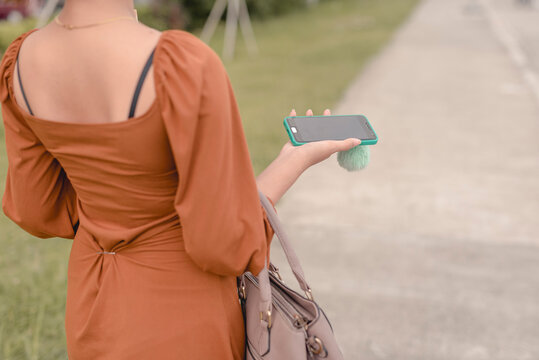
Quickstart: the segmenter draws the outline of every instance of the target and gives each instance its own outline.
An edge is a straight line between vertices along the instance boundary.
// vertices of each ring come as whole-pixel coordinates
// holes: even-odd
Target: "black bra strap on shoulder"
[[[20,68],[19,61],[19,57],[17,54],[17,75],[19,83],[20,88],[24,99],[30,114],[33,115],[34,115],[32,111],[28,101],[25,93],[23,87],[20,75]]]
[[[150,67],[152,62],[155,50],[155,48],[154,48],[151,53],[145,65],[138,81],[132,101],[128,118],[130,118],[134,116],[135,110],[138,100],[139,95],[145,78]]]

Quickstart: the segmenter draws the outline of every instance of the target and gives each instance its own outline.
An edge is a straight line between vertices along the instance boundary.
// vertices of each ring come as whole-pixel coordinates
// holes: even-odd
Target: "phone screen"
[[[366,117],[359,115],[346,115],[344,116],[311,116],[291,117],[287,118],[288,125],[292,134],[297,142],[309,142],[325,140],[342,140],[353,137],[363,140],[376,140],[377,138],[373,130]]]

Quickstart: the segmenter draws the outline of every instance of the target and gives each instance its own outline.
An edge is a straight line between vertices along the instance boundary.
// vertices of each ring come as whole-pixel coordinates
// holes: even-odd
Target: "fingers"
[[[340,141],[336,141],[335,145],[337,149],[336,151],[346,151],[351,149],[356,146],[358,146],[361,142],[361,140],[356,138],[350,138]]]
[[[350,149],[361,144],[361,140],[357,138],[350,138],[345,140],[346,143],[347,141],[347,145],[348,149]]]
[[[330,116],[331,114],[331,113],[330,109],[325,109],[323,113],[324,116]],[[314,114],[311,108],[306,111],[306,116],[313,116]],[[294,109],[292,109],[289,116],[297,116],[296,110]]]

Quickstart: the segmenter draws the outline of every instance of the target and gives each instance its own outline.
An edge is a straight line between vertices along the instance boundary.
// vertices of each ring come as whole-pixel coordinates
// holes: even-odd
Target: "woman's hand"
[[[345,140],[326,140],[307,143],[300,146],[293,146],[290,140],[285,144],[281,150],[281,155],[290,154],[296,154],[303,158],[305,169],[326,159],[334,153],[348,150],[360,144],[361,140],[354,138],[349,138]],[[331,115],[330,109],[326,109],[323,114],[325,116]],[[313,111],[310,109],[306,112],[306,116],[313,116]],[[292,110],[289,116],[296,116],[296,111]]]
[[[279,155],[257,178],[257,185],[259,189],[275,203],[276,203],[293,184],[301,174],[309,167],[326,159],[331,155],[336,152],[349,150],[360,143],[360,139],[351,138],[341,141],[334,141],[330,140],[313,142],[298,146],[293,146],[289,140],[281,150]],[[306,116],[313,116],[312,110],[308,110]],[[326,116],[330,115],[330,111],[325,109],[324,114]],[[295,110],[291,111],[290,116],[296,116]]]

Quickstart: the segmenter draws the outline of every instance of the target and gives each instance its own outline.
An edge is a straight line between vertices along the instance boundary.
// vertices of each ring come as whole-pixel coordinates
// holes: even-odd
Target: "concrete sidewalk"
[[[380,137],[379,144],[371,148],[371,163],[366,170],[352,174],[339,167],[335,156],[308,170],[276,206],[292,239],[316,298],[327,312],[347,359],[435,360],[440,359],[539,359],[539,103],[493,29],[484,2],[471,0],[425,0],[389,45],[353,83],[335,113],[367,115]],[[285,268],[280,248],[272,248],[274,261]],[[535,18],[539,24],[539,11]]]

